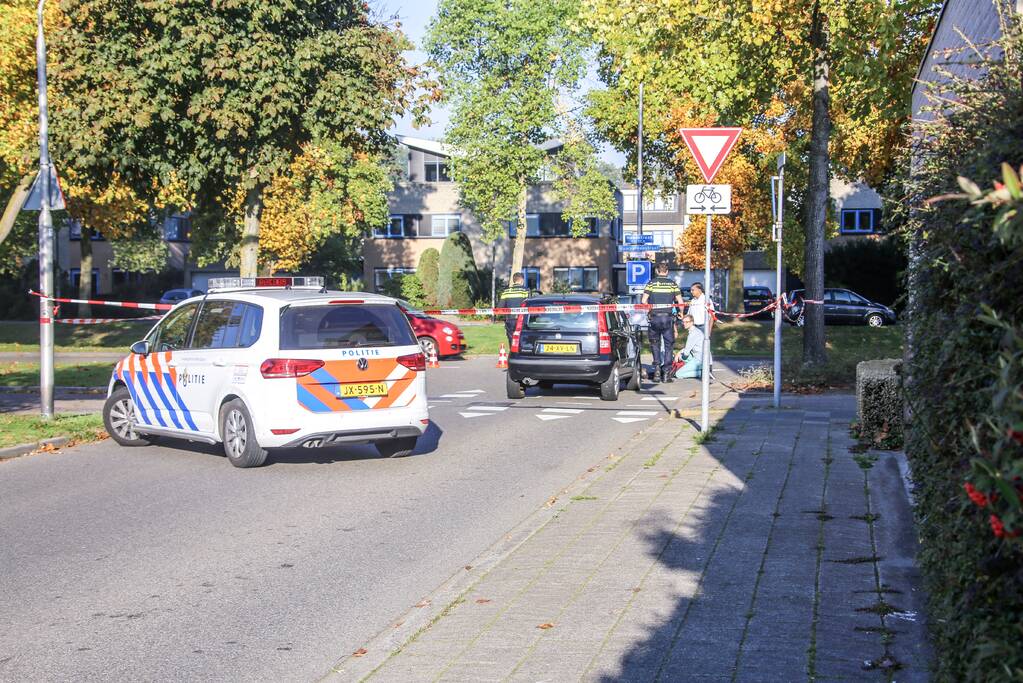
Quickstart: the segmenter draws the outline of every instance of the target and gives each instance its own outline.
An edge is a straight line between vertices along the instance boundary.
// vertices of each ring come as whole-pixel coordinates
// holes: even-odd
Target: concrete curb
[[[323,676],[322,681],[362,681],[441,617],[450,606],[518,548],[560,514],[562,505],[555,504],[556,500],[570,498],[572,494],[588,487],[605,473],[606,457],[598,461],[565,487],[559,490],[553,499],[513,527],[496,543],[484,551],[462,570],[457,572],[398,619],[392,627],[374,636],[357,651],[344,656]],[[663,421],[657,421],[635,434],[622,447],[617,462],[634,454],[635,449],[643,443],[645,434],[652,429],[665,426]]]
[[[53,437],[55,438],[46,439],[33,443],[28,443],[4,448],[0,448],[0,460],[10,459],[26,455],[46,446],[60,447],[68,443],[69,437]]]

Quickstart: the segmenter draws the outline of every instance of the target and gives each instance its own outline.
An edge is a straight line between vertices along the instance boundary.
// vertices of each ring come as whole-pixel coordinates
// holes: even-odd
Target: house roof
[[[743,266],[744,270],[775,270],[774,259],[768,259],[768,251],[762,250],[760,251],[748,251],[743,254]]]
[[[427,139],[401,135],[397,135],[396,138],[399,143],[408,147],[433,154],[450,157],[458,152],[458,148],[443,142]],[[559,149],[564,146],[564,141],[559,138],[552,138],[542,143],[535,146],[544,152],[549,152]]]

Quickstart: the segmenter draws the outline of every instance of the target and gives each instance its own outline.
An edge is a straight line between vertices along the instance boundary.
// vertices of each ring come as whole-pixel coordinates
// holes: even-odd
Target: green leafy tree
[[[584,159],[594,151],[577,135],[568,136],[573,127],[581,125],[569,112],[561,97],[576,90],[585,69],[586,35],[572,27],[578,11],[578,0],[551,0],[542,4],[525,0],[442,0],[427,32],[426,47],[440,73],[444,96],[453,110],[446,137],[460,152],[451,159],[453,176],[458,184],[462,203],[481,221],[485,241],[491,242],[505,233],[507,222],[513,217],[518,227],[512,257],[512,272],[521,270],[525,252],[527,187],[538,179],[550,159],[541,145],[553,137],[571,137],[572,150],[563,156],[569,165],[558,178],[585,191],[576,195],[566,188],[562,196],[571,198],[567,208],[570,216],[604,216],[608,200],[594,189],[595,162]],[[603,185],[603,193],[611,195],[608,185]]]
[[[935,0],[770,0],[724,4],[718,0],[663,0],[652,13],[646,0],[582,0],[582,24],[601,44],[601,76],[608,89],[593,93],[590,109],[600,132],[619,149],[632,155],[630,166],[635,169],[636,103],[639,83],[645,83],[645,168],[658,184],[670,185],[679,181],[674,164],[678,141],[670,127],[670,112],[683,95],[704,107],[719,124],[766,128],[781,135],[789,151],[788,181],[791,215],[800,219],[804,241],[802,274],[810,298],[820,298],[824,283],[823,250],[832,174],[876,183],[891,167],[905,141],[899,130],[908,117],[910,88],[935,15],[942,3]],[[821,307],[809,307],[803,345],[804,363],[814,364],[826,361]]]
[[[427,305],[436,306],[438,299],[438,287],[440,252],[432,247],[425,250],[420,257],[416,273],[422,285],[424,298]]]
[[[449,235],[445,240],[440,253],[437,302],[440,307],[468,308],[473,304],[473,289],[479,278],[469,239],[465,234],[460,232]]]
[[[167,0],[126,4],[113,0],[69,0],[61,6],[69,21],[54,43],[57,65],[52,78],[57,89],[76,95],[61,102],[53,116],[55,148],[75,165],[102,179],[116,171],[146,197],[160,186],[181,182],[199,214],[227,215],[240,192],[243,217],[238,236],[226,232],[212,242],[235,242],[243,276],[257,273],[259,234],[266,187],[289,169],[308,144],[336,144],[356,153],[386,154],[389,141],[385,133],[396,115],[424,113],[425,101],[415,99],[421,71],[406,64],[401,52],[412,47],[400,32],[371,20],[367,4],[354,0],[326,0],[206,3],[184,3]]]
[[[410,303],[414,307],[421,309],[427,306],[423,284],[417,274],[405,274],[401,280],[401,297]]]

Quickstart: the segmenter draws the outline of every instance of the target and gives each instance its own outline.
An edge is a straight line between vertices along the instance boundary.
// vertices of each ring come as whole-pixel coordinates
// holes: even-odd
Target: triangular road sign
[[[711,182],[737,141],[742,129],[721,127],[722,128],[687,128],[681,129],[683,138],[701,171],[706,182]]]
[[[50,199],[49,204],[51,210],[62,210],[66,208],[63,194],[56,171],[55,166],[51,163],[49,166],[50,173],[49,174],[50,181],[49,188]],[[36,178],[31,187],[28,195],[23,206],[23,210],[28,211],[40,211],[42,208],[42,191],[41,174],[37,174]]]

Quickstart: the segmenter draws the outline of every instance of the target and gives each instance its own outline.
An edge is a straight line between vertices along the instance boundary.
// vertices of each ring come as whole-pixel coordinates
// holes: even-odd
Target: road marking
[[[615,415],[622,416],[654,416],[658,414],[656,411],[620,411]]]
[[[454,398],[476,398],[476,395],[472,393],[458,393],[454,394],[446,394],[441,396],[441,398],[445,398],[449,399]]]
[[[663,401],[672,402],[678,400],[679,397],[663,396],[657,396],[655,397],[645,397],[641,399],[644,401]]]
[[[508,409],[508,406],[492,406],[472,405],[468,407],[470,410],[479,411],[491,411],[498,412],[503,411]]]
[[[464,390],[459,393],[467,393],[478,394],[487,393],[483,390],[475,389],[477,390]]]
[[[483,416],[490,416],[494,413],[488,413],[466,412],[459,412],[460,415],[466,418],[471,418]]]
[[[435,403],[450,403],[453,402],[449,400],[437,399],[429,399],[429,400],[434,402]]]
[[[601,400],[600,397],[592,396],[574,396],[570,398],[572,398],[576,399],[593,400]]]
[[[541,412],[546,413],[556,413],[573,414],[571,415],[582,413],[583,411],[582,409],[574,408],[546,408]]]
[[[614,417],[612,419],[621,423],[629,423],[641,421],[644,421],[649,418],[641,417]]]
[[[559,415],[541,414],[537,414],[534,416],[541,420],[548,421],[553,420],[564,419],[570,417],[567,415]]]
[[[576,406],[584,406],[588,407],[592,404],[585,403],[573,402],[558,402],[558,405],[562,405],[569,406],[573,405]],[[639,407],[647,407],[643,405]]]

